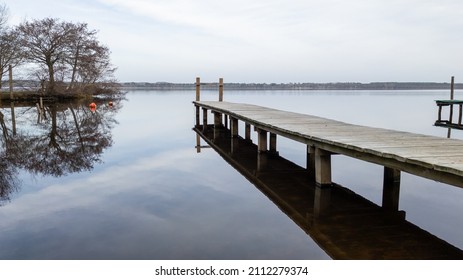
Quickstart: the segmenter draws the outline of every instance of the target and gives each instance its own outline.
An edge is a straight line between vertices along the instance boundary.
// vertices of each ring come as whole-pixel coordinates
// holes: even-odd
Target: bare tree
[[[0,30],[1,30],[6,27],[6,24],[8,20],[9,11],[7,6],[4,4],[0,4]]]
[[[43,66],[47,69],[48,75],[48,83],[47,92],[52,94],[66,90],[76,92],[78,88],[76,86],[79,82],[80,88],[90,85],[95,86],[95,83],[106,80],[111,77],[115,69],[110,62],[110,52],[108,48],[100,44],[96,37],[96,31],[88,29],[87,24],[66,22],[51,18],[22,23],[18,28],[20,32],[21,43],[26,50],[28,60]],[[56,87],[56,82],[68,83],[68,86],[58,89]]]
[[[59,21],[59,19],[47,18],[42,20],[37,20],[30,22],[25,22],[18,26],[20,33],[20,41],[27,51],[26,58],[30,61],[45,65],[48,72],[48,82],[47,93],[55,93],[55,64],[66,57],[68,53],[68,46],[71,42],[73,31],[73,24]]]
[[[75,91],[89,90],[89,86],[94,86],[96,83],[110,80],[113,76],[115,69],[110,62],[110,53],[109,48],[100,44],[100,43],[96,37],[97,32],[94,30],[88,30],[87,24],[76,24],[76,28],[74,30],[76,31],[73,42],[70,46],[70,55],[66,61],[71,69],[71,75],[68,89]]]
[[[2,79],[4,75],[8,73],[8,66],[12,65],[12,69],[21,63],[23,58],[23,54],[21,46],[18,40],[18,33],[16,29],[11,29],[0,32],[0,90],[2,87]]]

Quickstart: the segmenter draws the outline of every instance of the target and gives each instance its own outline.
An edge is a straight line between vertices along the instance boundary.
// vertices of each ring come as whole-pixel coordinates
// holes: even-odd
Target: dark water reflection
[[[99,103],[98,111],[91,110],[87,104],[71,103],[45,103],[38,104],[30,103],[17,104],[11,103],[4,112],[0,112],[0,124],[2,128],[0,156],[1,160],[0,171],[0,199],[4,201],[9,199],[9,194],[21,187],[17,177],[18,169],[22,169],[37,175],[49,175],[58,177],[73,173],[92,170],[93,166],[100,161],[103,151],[112,145],[112,139],[111,130],[116,123],[114,117],[121,105],[119,100],[110,105]]]
[[[3,115],[0,160],[2,181],[4,201],[0,207],[0,259],[328,259],[332,257],[291,218],[212,149],[203,149],[199,155],[194,147],[196,136],[191,130],[194,122],[193,92],[135,91],[128,93],[127,100],[111,109],[102,103],[93,114],[85,104],[57,105],[56,109],[47,107],[47,119],[37,124],[37,107],[15,107],[16,137],[13,132],[10,106],[4,104],[0,111]],[[322,116],[348,122],[436,135],[446,137],[446,129],[433,127],[436,115],[434,99],[445,99],[446,92],[413,93],[329,92],[226,92],[225,100],[249,103]],[[463,193],[460,189],[404,174],[402,181],[400,208],[407,213],[407,221],[459,248],[463,248],[462,229]],[[333,157],[333,181],[351,189],[375,204],[381,205],[381,167],[343,157]],[[305,162],[305,146],[281,139],[278,143],[281,155],[302,167]],[[205,92],[203,99],[216,100],[218,94]],[[451,136],[462,137],[458,131]]]
[[[198,153],[205,148],[213,148],[227,162],[240,173],[265,195],[280,209],[328,254],[335,259],[463,259],[463,251],[452,245],[405,220],[405,212],[386,209],[375,204],[350,190],[334,183],[331,192],[325,194],[316,187],[313,176],[305,169],[272,152],[262,153],[257,153],[257,145],[241,137],[232,137],[229,129],[225,127],[206,126],[200,125],[193,129],[197,134],[196,148]],[[317,192],[319,196],[330,195],[331,205],[326,215],[320,217],[316,214],[319,210],[314,202]],[[209,146],[201,146],[201,139],[206,142]]]

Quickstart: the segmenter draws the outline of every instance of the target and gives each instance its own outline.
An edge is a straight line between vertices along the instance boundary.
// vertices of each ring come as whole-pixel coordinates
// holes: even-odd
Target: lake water
[[[8,104],[2,104],[0,111],[3,115],[0,155],[0,181],[2,185],[0,204],[0,259],[330,259],[331,254],[322,248],[278,206],[231,166],[213,149],[196,150],[196,134],[192,129],[194,125],[194,91],[130,91],[124,100],[113,105],[99,104],[94,113],[84,104],[45,106],[45,119],[38,121],[37,107],[15,107],[16,132],[13,137],[12,111]],[[225,101],[248,103],[319,116],[351,123],[447,137],[447,129],[433,126],[437,116],[436,99],[448,99],[448,91],[225,91]],[[399,209],[405,211],[407,221],[458,248],[463,248],[463,189],[402,173]],[[332,156],[333,181],[351,190],[376,204],[381,205],[383,167],[342,156]],[[306,166],[305,145],[278,137],[279,154],[301,166]],[[202,100],[217,100],[217,92],[202,92]],[[462,131],[452,130],[452,138],[463,139]]]

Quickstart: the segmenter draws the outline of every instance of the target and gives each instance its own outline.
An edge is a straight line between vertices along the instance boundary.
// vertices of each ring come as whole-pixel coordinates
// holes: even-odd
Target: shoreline
[[[450,89],[451,84],[449,83],[419,82],[376,82],[372,83],[224,83],[223,88],[229,90],[292,90],[296,91],[301,90],[445,90]],[[125,82],[120,84],[122,90],[136,90],[140,89],[155,90],[195,90],[196,86],[194,83],[177,83],[159,82],[155,83],[139,82]],[[201,90],[217,90],[219,87],[219,83],[201,83]],[[454,86],[455,89],[463,89],[463,83],[456,83]]]

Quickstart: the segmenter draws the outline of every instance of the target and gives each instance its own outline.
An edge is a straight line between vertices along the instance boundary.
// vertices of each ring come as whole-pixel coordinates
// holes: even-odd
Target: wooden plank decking
[[[231,118],[240,120],[257,128],[313,146],[328,152],[342,154],[381,165],[393,169],[403,171],[423,177],[460,187],[463,187],[463,141],[385,129],[356,125],[314,116],[278,110],[254,105],[225,102],[205,101],[193,102],[197,108],[201,108],[229,116]]]

